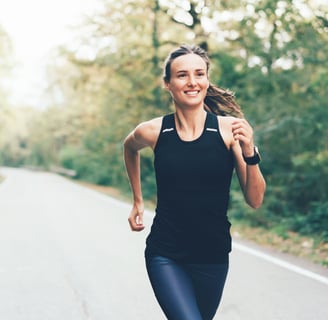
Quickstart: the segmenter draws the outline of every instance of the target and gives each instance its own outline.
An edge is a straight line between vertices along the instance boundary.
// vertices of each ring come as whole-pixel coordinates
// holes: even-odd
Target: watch
[[[250,157],[245,157],[243,154],[243,158],[246,163],[246,164],[250,165],[254,165],[258,164],[261,160],[261,156],[260,155],[257,147],[255,145],[254,147],[254,155]]]

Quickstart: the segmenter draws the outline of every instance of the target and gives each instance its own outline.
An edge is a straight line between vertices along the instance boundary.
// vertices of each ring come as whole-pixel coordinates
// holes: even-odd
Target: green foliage
[[[49,167],[53,164],[76,170],[78,178],[95,183],[119,187],[127,191],[129,187],[123,163],[122,147],[125,136],[140,122],[171,111],[171,97],[162,89],[161,72],[163,60],[171,49],[179,44],[193,42],[201,45],[208,50],[212,61],[210,75],[212,83],[236,92],[236,97],[250,123],[254,126],[256,143],[259,144],[263,160],[261,167],[267,182],[267,190],[264,205],[256,212],[246,206],[236,178],[232,183],[230,215],[234,218],[246,220],[252,225],[275,229],[282,236],[290,229],[307,234],[313,233],[320,234],[327,242],[328,142],[327,109],[328,93],[328,26],[327,7],[312,7],[307,3],[306,17],[294,1],[180,1],[125,0],[120,2],[103,1],[103,11],[87,20],[81,28],[81,35],[74,44],[58,50],[48,71],[53,84],[49,91],[53,96],[53,106],[47,110],[21,116],[5,112],[0,108],[0,116],[5,114],[6,124],[0,123],[0,129],[5,126],[7,135],[0,135],[0,161],[6,164],[19,165],[23,164]],[[142,184],[145,198],[155,200],[156,192],[153,168],[153,156],[151,150],[143,150],[141,154]],[[8,132],[9,127],[21,128]],[[58,101],[58,91],[61,97]]]
[[[100,153],[92,154],[92,153],[82,149],[67,148],[62,150],[60,154],[59,160],[61,165],[66,168],[70,169],[74,169],[77,173],[76,178],[91,182],[92,183],[106,185],[110,184],[110,171],[104,159]]]
[[[328,229],[326,228],[328,225],[328,202],[323,202],[317,201],[319,202],[311,202],[307,215],[297,215],[292,218],[289,222],[289,226],[294,230],[302,233],[308,235],[315,234],[321,236],[324,241],[328,242]]]
[[[8,93],[5,84],[5,82],[11,74],[13,65],[12,62],[12,53],[13,49],[12,46],[11,41],[7,33],[2,28],[0,24],[0,148],[4,148],[4,144],[6,144],[5,132],[7,125],[8,121],[10,118],[10,112],[8,104]],[[8,153],[4,154],[0,149],[0,162],[5,160],[6,157],[12,157]]]

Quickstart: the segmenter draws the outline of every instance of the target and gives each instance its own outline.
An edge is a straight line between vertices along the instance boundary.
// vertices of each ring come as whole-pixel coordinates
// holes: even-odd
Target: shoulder
[[[237,120],[237,118],[229,116],[217,116],[219,127],[220,133],[228,149],[229,149],[233,146],[234,142],[233,134],[232,131],[232,127],[233,123]]]
[[[222,116],[218,115],[217,117],[220,125],[224,127],[231,127],[234,122],[237,121],[238,118],[230,116]]]
[[[141,123],[134,129],[134,133],[137,139],[138,138],[144,138],[148,136],[148,135],[152,135],[158,133],[159,133],[161,126],[163,117],[159,117]]]
[[[134,137],[135,140],[141,144],[147,146],[154,147],[158,138],[160,131],[163,117],[159,117],[141,123],[134,129],[132,133]]]

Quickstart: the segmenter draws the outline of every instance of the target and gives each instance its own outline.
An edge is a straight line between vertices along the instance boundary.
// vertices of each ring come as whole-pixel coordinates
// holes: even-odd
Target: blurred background
[[[161,77],[164,59],[171,50],[182,43],[196,43],[208,51],[212,62],[210,76],[213,83],[233,91],[247,118],[254,127],[263,160],[261,166],[267,182],[266,200],[262,208],[254,212],[245,206],[235,178],[231,195],[230,218],[243,228],[258,228],[272,233],[266,241],[286,240],[285,251],[291,251],[296,239],[300,239],[301,255],[305,252],[315,261],[328,267],[328,31],[328,3],[324,0],[243,0],[239,1],[129,0],[114,1],[108,0],[35,0],[27,1],[12,0],[0,2],[0,166],[23,167],[67,172],[76,179],[97,185],[113,187],[125,195],[130,191],[122,160],[122,145],[125,137],[137,123],[172,111],[170,96],[163,90]],[[142,179],[144,195],[149,201],[155,201],[155,184],[150,149],[142,152]]]

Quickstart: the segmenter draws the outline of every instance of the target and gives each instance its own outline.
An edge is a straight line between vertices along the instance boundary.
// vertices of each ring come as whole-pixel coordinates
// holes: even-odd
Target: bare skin
[[[170,93],[173,99],[175,107],[175,123],[178,134],[182,140],[189,141],[197,139],[201,134],[203,130],[206,116],[204,109],[204,100],[209,83],[206,67],[206,65],[202,58],[195,54],[186,54],[175,59],[171,65],[171,78],[169,82],[165,83],[165,87]],[[231,117],[226,117],[218,116],[220,132],[227,148],[232,150],[234,157],[236,171],[245,200],[252,208],[258,208],[262,205],[266,185],[258,165],[247,165],[243,159],[243,155],[247,157],[253,156],[254,152],[254,146],[253,129],[247,120]],[[154,150],[159,135],[162,122],[162,116],[140,124],[127,136],[124,142],[124,159],[133,194],[133,206],[128,220],[132,231],[140,231],[144,229],[143,219],[144,205],[140,180],[140,156],[139,151],[146,147],[150,147]]]

